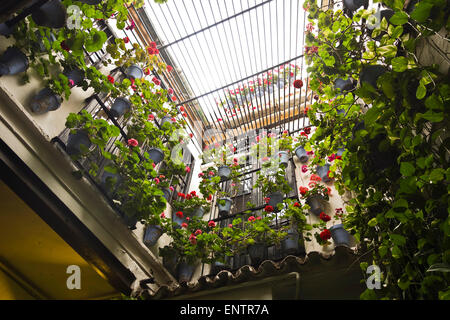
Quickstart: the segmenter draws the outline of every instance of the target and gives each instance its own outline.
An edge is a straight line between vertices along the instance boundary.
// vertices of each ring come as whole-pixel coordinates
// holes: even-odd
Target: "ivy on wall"
[[[308,111],[308,117],[317,128],[305,150],[314,149],[321,159],[343,147],[342,161],[336,162],[329,168],[336,179],[335,185],[340,194],[351,192],[353,196],[347,203],[345,225],[360,242],[361,247],[372,257],[374,265],[380,266],[382,287],[377,290],[366,289],[361,295],[361,299],[450,299],[449,276],[450,267],[449,170],[450,148],[449,122],[450,84],[448,74],[440,74],[437,66],[425,66],[415,57],[416,46],[421,39],[437,35],[449,41],[448,33],[450,26],[448,1],[442,0],[427,0],[406,2],[399,0],[377,1],[382,3],[381,10],[392,10],[377,20],[375,10],[361,8],[357,11],[320,9],[315,0],[306,0],[304,4],[310,24],[306,34],[306,59],[309,65],[310,85],[319,98]],[[369,263],[362,263],[361,267],[364,275]]]

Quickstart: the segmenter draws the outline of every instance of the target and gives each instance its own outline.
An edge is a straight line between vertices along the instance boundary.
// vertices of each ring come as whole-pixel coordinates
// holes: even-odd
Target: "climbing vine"
[[[369,264],[377,265],[381,272],[381,289],[366,289],[361,295],[361,299],[450,299],[449,276],[450,267],[449,170],[450,146],[448,107],[450,103],[450,85],[448,74],[441,74],[437,65],[426,66],[417,58],[416,49],[419,42],[436,35],[448,41],[450,26],[448,1],[442,0],[403,1],[399,0],[378,1],[385,12],[377,17],[377,9],[361,8],[356,11],[319,8],[315,0],[306,0],[304,6],[308,11],[309,25],[306,36],[306,58],[309,65],[310,87],[317,95],[317,99],[308,111],[308,115],[316,130],[305,149],[316,151],[318,163],[340,148],[345,148],[341,161],[335,161],[330,168],[337,189],[341,195],[347,192],[352,194],[351,200],[347,201],[345,225],[359,242],[370,261],[361,263],[364,275]]]

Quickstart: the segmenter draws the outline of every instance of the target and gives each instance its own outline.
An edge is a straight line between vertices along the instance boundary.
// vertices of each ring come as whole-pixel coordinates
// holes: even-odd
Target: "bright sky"
[[[263,4],[254,9],[191,37],[172,45],[167,49],[176,64],[183,72],[195,95],[197,96],[231,83],[298,56],[303,52],[304,11],[302,7],[303,1],[293,0],[170,0],[165,4],[158,4],[151,0],[146,0],[145,9],[157,32],[164,44],[169,44],[179,39],[257,5]],[[202,108],[208,114],[215,105],[213,97],[210,95],[198,101]],[[301,59],[293,62],[301,66]],[[219,92],[223,101],[223,93]]]

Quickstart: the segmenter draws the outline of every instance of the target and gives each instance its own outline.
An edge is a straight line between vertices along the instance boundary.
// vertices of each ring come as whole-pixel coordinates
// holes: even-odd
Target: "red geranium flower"
[[[180,218],[183,218],[183,212],[179,211],[177,213],[176,211],[176,216]]]
[[[185,167],[185,172],[189,173],[191,171],[190,167],[186,166],[188,167]]]
[[[161,213],[160,217],[163,218],[165,218],[165,213],[163,213],[165,212]]]
[[[123,41],[126,43],[130,42],[129,41],[129,39],[130,38],[127,37],[123,38]]]
[[[248,219],[248,221],[255,221],[256,218],[254,216],[250,216]]]
[[[304,174],[305,173],[308,171],[307,165],[302,165],[301,170]]]
[[[211,220],[211,221],[208,222],[208,226],[211,227],[215,227],[216,226],[215,222]]]
[[[193,234],[191,234],[189,238],[189,241],[193,244],[195,245],[197,243],[196,238],[197,237]]]
[[[174,101],[178,100],[177,99],[176,96],[171,96],[171,100]]]
[[[127,140],[128,146],[134,147],[138,146],[138,142],[137,140],[132,138],[133,139],[129,139],[128,142]]]
[[[264,210],[267,212],[273,212],[274,210],[274,209],[271,205],[267,205]]]
[[[293,83],[293,86],[298,89],[300,89],[303,85],[303,81],[299,79],[297,81],[296,79]]]
[[[184,222],[181,224],[182,229],[183,228],[187,228],[188,224]]]
[[[302,196],[304,196],[309,189],[306,187],[301,186],[300,188],[299,186],[299,190]]]
[[[185,194],[180,192],[178,192],[178,196],[182,198],[185,198]]]
[[[154,115],[150,114],[148,117],[148,121],[153,121],[154,119]]]
[[[166,69],[169,73],[173,68],[171,67],[173,66],[168,65],[167,64]]]
[[[154,41],[150,42],[149,46],[152,48],[156,48],[156,42],[152,42]]]
[[[195,235],[198,235],[202,233],[203,232],[199,229],[195,231]]]
[[[304,131],[306,134],[310,134],[311,130],[311,128],[309,127],[305,128],[304,127]]]
[[[208,201],[211,201],[212,199],[212,194],[209,194],[207,198]]]
[[[320,181],[322,180],[318,175],[314,174],[312,174],[310,178],[311,181]]]
[[[321,212],[319,216],[319,217],[322,221],[326,222],[331,220],[331,217],[323,212]]]
[[[331,232],[327,229],[323,230],[320,234],[320,238],[325,241],[326,241],[331,238]]]
[[[148,54],[151,55],[155,54],[155,49],[150,47],[148,47],[147,50]]]
[[[107,78],[109,82],[113,84],[115,81],[114,77],[113,77],[110,75],[108,75]]]
[[[168,88],[168,94],[171,95],[172,95],[174,91],[173,90],[172,88]]]
[[[300,203],[296,202],[292,205],[295,207],[300,207],[301,206]]]

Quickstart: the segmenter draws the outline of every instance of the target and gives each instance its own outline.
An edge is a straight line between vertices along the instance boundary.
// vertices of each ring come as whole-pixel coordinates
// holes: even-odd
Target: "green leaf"
[[[431,122],[441,122],[444,118],[444,113],[442,112],[433,112],[430,110],[427,111],[427,112],[422,115],[422,119],[423,118]]]
[[[426,93],[426,87],[422,84],[420,84],[417,89],[416,94],[417,99],[423,99],[425,97]]]
[[[390,234],[390,238],[393,243],[398,246],[404,246],[406,243],[406,238],[404,236],[397,234]]]
[[[433,4],[430,3],[425,1],[421,1],[417,4],[416,4],[415,8],[411,14],[411,18],[417,21],[418,22],[425,22],[428,18],[430,15],[431,9],[433,8]]]
[[[383,57],[388,58],[394,58],[397,53],[397,47],[394,45],[386,45],[378,48],[378,51]]]
[[[397,11],[390,19],[389,22],[395,25],[402,25],[408,22],[408,16],[405,12],[401,11]]]
[[[393,58],[391,62],[393,70],[394,71],[399,72],[403,72],[407,69],[408,65],[408,60],[404,57],[395,57],[397,58]]]
[[[411,176],[413,175],[415,171],[415,167],[409,162],[402,162],[400,165],[400,171],[402,175],[406,177]]]
[[[372,227],[376,226],[378,222],[376,218],[372,218],[368,223],[369,226]]]
[[[401,258],[402,254],[401,251],[398,246],[394,246],[391,250],[392,256],[396,259],[397,259]]]
[[[441,168],[437,168],[432,171],[429,176],[429,179],[434,183],[438,182],[444,179],[445,170]]]

